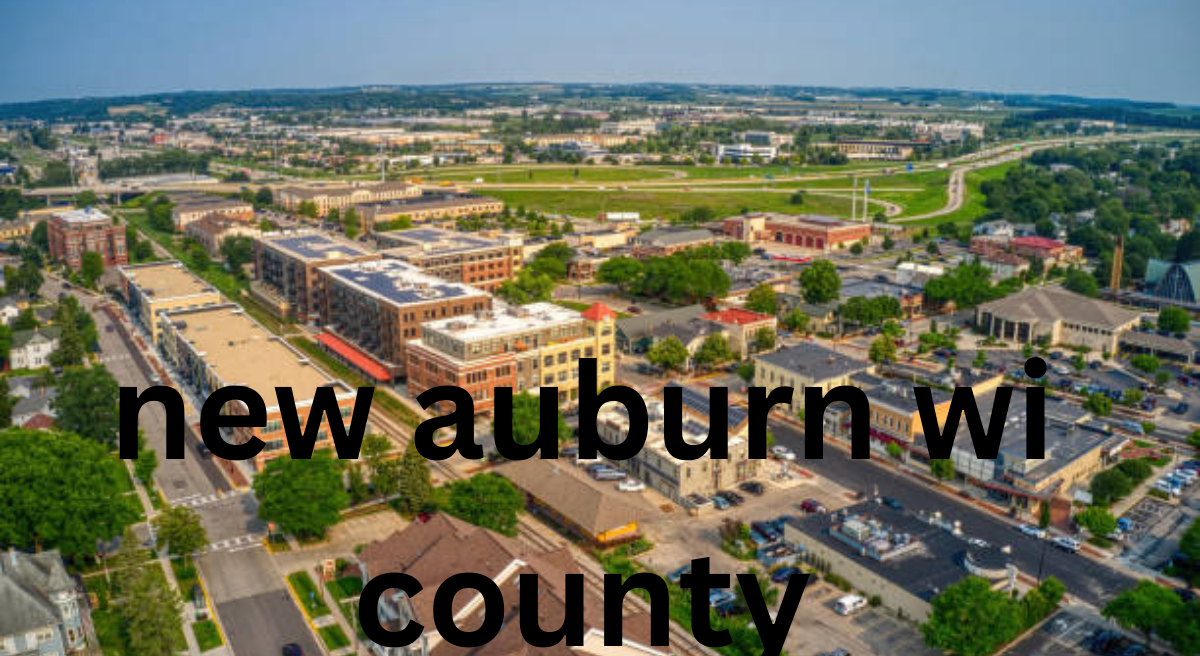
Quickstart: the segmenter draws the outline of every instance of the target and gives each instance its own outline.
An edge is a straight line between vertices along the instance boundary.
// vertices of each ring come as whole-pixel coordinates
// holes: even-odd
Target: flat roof
[[[83,223],[103,221],[111,221],[111,218],[106,214],[92,207],[80,209],[73,209],[56,212],[52,216],[69,223]]]
[[[202,279],[193,274],[179,261],[172,260],[141,265],[119,267],[120,271],[147,297],[152,301],[157,301],[216,292],[215,288]]]
[[[339,394],[351,391],[346,385],[317,368],[302,354],[247,316],[239,306],[227,304],[213,307],[166,313],[165,318],[174,323],[179,334],[186,339],[225,385],[242,385],[254,390],[262,397],[267,408],[279,406],[275,387],[290,387],[298,404],[311,399],[317,387],[335,385]]]
[[[756,356],[757,359],[809,378],[812,382],[826,380],[834,377],[862,372],[874,366],[868,361],[855,359],[813,342],[804,341],[792,346]]]
[[[398,255],[418,254],[439,255],[458,253],[490,248],[496,248],[519,244],[517,238],[497,239],[435,228],[416,228],[397,232],[376,233],[376,237],[379,242],[387,242],[395,246],[392,252]]]
[[[963,565],[965,556],[991,570],[1002,570],[1010,559],[997,547],[976,547],[968,544],[965,536],[960,537],[926,517],[897,510],[873,501],[866,501],[832,513],[817,513],[788,520],[788,526],[802,534],[801,540],[822,544],[893,584],[926,601],[969,574]]]
[[[265,244],[305,261],[324,260],[331,260],[360,257],[370,255],[369,251],[358,246],[347,240],[316,231],[302,230],[304,231],[288,231],[265,234],[259,238]]]
[[[424,333],[434,332],[441,333],[466,342],[472,342],[482,339],[543,329],[548,327],[571,324],[584,320],[580,312],[566,308],[547,302],[541,302],[518,306],[509,305],[496,302],[493,310],[476,314],[436,320],[421,324]]]
[[[320,270],[340,283],[392,305],[405,305],[468,297],[489,297],[486,292],[462,283],[448,282],[423,272],[412,264],[393,259],[385,259],[324,267]]]

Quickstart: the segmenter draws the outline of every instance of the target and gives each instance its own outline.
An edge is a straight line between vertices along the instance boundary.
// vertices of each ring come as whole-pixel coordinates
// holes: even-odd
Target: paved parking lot
[[[1125,536],[1123,558],[1132,563],[1156,570],[1165,567],[1177,550],[1179,540],[1186,529],[1200,514],[1200,485],[1194,485],[1176,504],[1146,496],[1122,516],[1135,522],[1135,529]]]
[[[1091,653],[1088,648],[1088,642],[1092,635],[1101,630],[1112,630],[1110,626],[1092,610],[1078,607],[1070,607],[1062,610],[1033,633],[1003,652],[1002,656],[1081,656]]]
[[[833,609],[835,601],[845,593],[822,581],[807,587],[785,645],[785,651],[796,656],[814,656],[846,648],[853,656],[866,655],[890,656],[900,654],[915,656],[932,655],[941,653],[925,646],[919,630],[915,624],[902,620],[881,608],[869,608],[848,617],[838,615]]]

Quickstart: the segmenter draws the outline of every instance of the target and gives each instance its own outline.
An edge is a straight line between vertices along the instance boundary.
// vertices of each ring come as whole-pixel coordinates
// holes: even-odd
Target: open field
[[[510,166],[488,166],[421,170],[411,173],[414,177],[419,176],[431,181],[452,181],[473,182],[478,179],[485,184],[552,184],[620,182],[647,180],[660,180],[673,177],[673,171],[647,166],[608,166],[584,165],[530,166],[514,165]]]
[[[980,189],[980,185],[985,181],[1003,178],[1010,169],[1020,165],[1020,161],[1010,161],[999,165],[970,171],[965,175],[965,198],[962,206],[957,210],[948,214],[912,222],[908,225],[935,225],[943,223],[964,222],[970,222],[981,216],[987,214],[988,210],[985,204],[985,198]],[[911,214],[918,214],[921,212],[907,212]]]
[[[790,190],[762,191],[695,189],[687,191],[601,191],[586,189],[572,190],[508,190],[487,192],[514,208],[521,207],[546,213],[565,214],[582,217],[593,217],[601,212],[639,212],[645,218],[656,217],[675,218],[689,209],[702,206],[711,208],[718,217],[736,214],[744,210],[752,212],[777,212],[797,214],[821,214],[844,217],[849,216],[851,207],[849,194],[842,195],[806,194],[803,205],[790,204]],[[883,209],[876,205],[872,210]]]

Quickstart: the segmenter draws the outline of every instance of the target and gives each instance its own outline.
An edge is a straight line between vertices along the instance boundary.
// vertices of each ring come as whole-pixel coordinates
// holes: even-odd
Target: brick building
[[[582,313],[549,303],[534,303],[522,306],[499,306],[493,311],[429,322],[422,326],[422,338],[409,343],[407,368],[409,391],[414,395],[432,387],[447,385],[462,387],[473,393],[475,412],[487,412],[493,407],[496,387],[512,387],[515,394],[523,392],[539,393],[541,387],[557,387],[560,405],[574,405],[579,397],[579,358],[596,358],[598,390],[615,382],[615,313],[599,302]]]
[[[318,267],[380,259],[380,255],[369,251],[347,240],[314,230],[297,230],[262,234],[255,242],[255,281],[251,288],[253,295],[279,315],[303,321],[316,320],[315,310],[318,306],[319,280],[315,272]]]
[[[356,208],[364,223],[369,226],[383,224],[406,217],[414,222],[432,221],[442,219],[454,219],[476,215],[492,215],[501,213],[504,209],[504,204],[501,200],[491,197],[473,194],[449,193],[430,193],[422,195],[397,199],[381,203],[362,205]]]
[[[47,228],[49,253],[52,260],[64,263],[72,269],[80,269],[84,252],[96,252],[102,256],[105,266],[128,264],[124,227],[113,223],[111,217],[93,208],[65,210],[51,215]]]
[[[228,198],[209,194],[187,193],[185,194],[171,194],[169,197],[172,203],[172,218],[176,232],[182,231],[191,223],[209,215],[216,215],[232,221],[252,222],[255,216],[253,205],[238,198]]]
[[[774,213],[759,213],[727,217],[722,221],[722,230],[727,237],[752,244],[763,243],[776,243],[827,252],[841,245],[848,246],[863,239],[869,239],[872,233],[870,224],[850,222],[830,217],[813,215],[790,215]]]
[[[460,282],[492,291],[514,276],[522,261],[522,240],[518,237],[503,237],[491,238],[435,228],[419,228],[397,232],[379,233],[377,238],[380,249],[387,249],[383,254],[387,257],[403,260],[436,277],[449,282]]]
[[[396,181],[357,186],[332,185],[303,187],[294,186],[280,188],[275,195],[276,202],[289,211],[298,211],[302,203],[311,202],[316,208],[318,215],[323,216],[331,209],[341,209],[356,205],[385,202],[405,198],[419,197],[423,193],[421,187],[409,183]]]

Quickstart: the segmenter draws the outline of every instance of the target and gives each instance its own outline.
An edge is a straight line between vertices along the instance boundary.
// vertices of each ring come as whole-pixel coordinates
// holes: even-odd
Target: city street
[[[1056,549],[1047,540],[1039,540],[1021,534],[1008,522],[985,511],[932,492],[927,485],[897,471],[864,461],[853,461],[846,452],[827,441],[820,460],[806,459],[803,432],[791,424],[773,421],[771,427],[777,443],[789,447],[797,453],[801,465],[849,489],[871,494],[877,487],[879,493],[896,499],[909,511],[941,511],[949,520],[960,520],[965,534],[981,538],[994,545],[1011,545],[1016,566],[1025,575],[1037,578],[1040,568],[1042,576],[1055,576],[1065,584],[1069,594],[1084,602],[1098,606],[1118,592],[1134,585],[1133,578],[1080,555],[1072,555]]]

